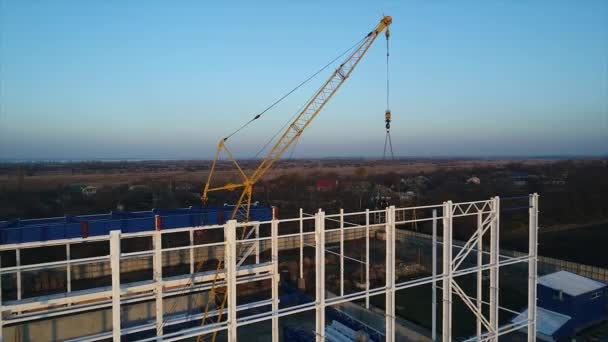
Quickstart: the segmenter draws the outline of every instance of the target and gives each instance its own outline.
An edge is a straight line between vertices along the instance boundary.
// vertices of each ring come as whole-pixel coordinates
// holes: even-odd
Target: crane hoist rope
[[[314,78],[352,50],[360,44],[367,37],[364,37],[338,55],[314,73],[301,82],[292,89],[280,97],[263,110],[255,115],[253,117],[231,133],[225,136],[223,140],[226,141],[244,129],[278,104]],[[272,142],[287,126],[297,115],[304,108],[305,104],[300,108],[290,118],[262,147],[255,155],[254,159],[258,157]],[[179,303],[178,301],[174,301],[173,305],[167,312],[173,312]],[[157,329],[157,333],[160,333],[166,324],[166,320],[163,320],[162,324]],[[184,290],[194,285],[191,279],[187,284],[182,287]],[[289,158],[290,160],[292,157],[298,140],[296,140],[292,148]],[[197,274],[201,269],[203,265],[201,261],[194,270]]]
[[[391,114],[389,98],[390,97],[389,76],[389,42],[390,32],[388,28],[385,32],[386,40],[386,100],[385,123],[386,133],[384,146],[383,159],[387,159],[387,152],[391,152],[390,153],[391,160],[394,160],[393,148],[390,134]]]
[[[284,129],[281,135],[258,166],[251,174],[247,175],[236,160],[225,143],[230,137],[261,116],[265,111],[259,114],[235,131],[218,142],[217,148],[201,198],[206,205],[209,193],[219,191],[232,191],[240,189],[240,195],[234,206],[230,219],[236,219],[242,222],[249,222],[249,215],[253,187],[256,182],[261,179],[272,166],[298,138],[351,74],[379,34],[390,26],[393,19],[389,16],[384,16],[374,30],[370,32],[355,46],[353,50],[325,82],[315,93],[299,113]],[[210,186],[221,151],[224,151],[242,178],[240,183],[227,183],[222,186],[212,187]],[[217,322],[221,322],[227,298],[226,289],[219,292],[217,282],[222,268],[223,258],[219,258],[216,271],[204,310],[201,326],[205,324],[210,307],[211,300],[216,300],[216,295],[221,295],[221,303],[217,311]],[[318,74],[321,70],[299,85],[268,108],[269,109],[293,92],[306,82]],[[247,224],[241,230],[241,240],[246,239]],[[211,338],[214,342],[216,335],[215,331]],[[197,342],[201,342],[201,336],[197,336]],[[332,61],[325,68],[334,62]]]

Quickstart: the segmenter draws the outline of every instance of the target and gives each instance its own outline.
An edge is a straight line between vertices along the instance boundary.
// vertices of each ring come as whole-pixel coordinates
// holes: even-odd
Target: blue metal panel
[[[232,208],[220,206],[221,207],[195,207],[176,209],[154,209],[149,211],[131,212],[124,212],[116,211],[106,214],[74,216],[25,220],[0,221],[0,244],[20,243],[82,237],[85,233],[82,228],[86,225],[86,236],[108,235],[111,230],[120,230],[125,233],[155,230],[155,215],[160,215],[162,228],[167,229],[218,224],[224,224],[230,215]],[[250,220],[255,221],[269,221],[272,217],[272,210],[268,207],[255,207],[250,210]]]

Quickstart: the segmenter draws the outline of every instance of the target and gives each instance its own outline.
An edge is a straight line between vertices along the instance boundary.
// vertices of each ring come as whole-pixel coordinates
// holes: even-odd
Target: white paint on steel
[[[121,294],[120,287],[120,267],[121,245],[121,234],[120,230],[114,230],[110,232],[110,254],[112,278],[112,320],[113,324],[112,333],[113,342],[120,342],[121,330],[121,311],[120,298]]]
[[[236,271],[237,258],[236,239],[236,228],[237,222],[234,220],[229,220],[225,226],[224,232],[226,243],[224,258],[224,263],[226,271],[227,289],[227,316],[228,338],[228,342],[235,342],[237,338],[237,325],[236,308],[237,304],[236,281],[237,272]]]
[[[452,339],[451,331],[452,321],[451,317],[452,311],[452,281],[453,277],[452,270],[452,201],[446,201],[443,206],[443,262],[442,266],[444,278],[443,279],[443,297],[442,295],[443,306],[442,311],[443,315],[442,322],[442,338],[444,342],[450,342]]]
[[[155,298],[155,311],[156,331],[157,335],[163,335],[163,321],[164,317],[163,304],[163,286],[162,277],[163,279],[162,270],[163,265],[162,256],[162,234],[157,230],[153,237],[154,256],[153,259],[153,273],[155,284],[154,290]]]
[[[498,223],[500,214],[500,201],[499,197],[494,197],[492,201],[492,209],[494,217],[491,222],[490,233],[490,262],[491,266],[490,271],[490,302],[489,306],[490,320],[490,325],[493,331],[490,336],[490,340],[493,342],[497,342],[497,336],[493,334],[498,331],[499,319],[499,237],[498,233],[499,227]]]
[[[369,294],[370,287],[369,276],[370,267],[369,248],[369,238],[370,230],[369,213],[370,213],[369,209],[366,209],[366,214],[365,237],[365,251],[366,255],[365,260],[365,289],[367,295],[365,299],[365,305],[366,309],[370,309]]]
[[[433,340],[437,339],[436,295],[437,281],[443,282],[443,340],[451,340],[452,293],[459,295],[476,316],[488,329],[476,332],[475,340],[496,340],[498,336],[525,327],[531,332],[529,339],[533,340],[536,318],[536,273],[538,214],[538,194],[530,197],[530,249],[529,254],[515,257],[499,254],[499,199],[462,203],[443,202],[443,215],[439,218],[435,209],[432,217],[397,222],[394,208],[345,214],[342,209],[339,214],[327,215],[321,210],[314,216],[315,232],[303,233],[303,221],[314,218],[305,218],[302,210],[297,218],[259,222],[255,224],[255,235],[240,242],[236,238],[236,228],[243,225],[231,220],[222,226],[208,226],[123,234],[113,230],[108,236],[17,244],[0,246],[0,250],[21,250],[28,248],[63,245],[66,249],[66,261],[22,266],[18,256],[15,267],[3,267],[0,274],[6,274],[91,264],[110,261],[113,286],[68,292],[63,296],[45,296],[8,302],[0,300],[5,315],[0,315],[0,326],[47,319],[86,311],[111,308],[114,329],[108,332],[81,338],[92,341],[111,338],[115,340],[129,333],[154,329],[158,324],[154,321],[122,329],[120,325],[120,305],[156,300],[160,305],[158,317],[162,317],[162,303],[166,298],[208,291],[214,275],[214,271],[194,273],[194,232],[215,229],[224,229],[225,241],[196,245],[196,249],[211,248],[226,249],[225,270],[221,271],[218,279],[220,286],[227,286],[227,320],[152,338],[156,340],[171,341],[214,331],[227,330],[230,342],[235,340],[237,327],[272,319],[273,341],[278,338],[278,318],[314,309],[316,313],[316,339],[321,342],[325,337],[325,306],[357,300],[365,300],[365,305],[369,307],[369,296],[386,294],[386,339],[393,342],[395,329],[395,291],[425,284],[433,284]],[[316,301],[279,310],[278,282],[280,278],[278,267],[279,238],[295,242],[293,246],[300,249],[300,264],[299,277],[303,278],[303,247],[309,244],[304,240],[315,235]],[[433,272],[431,276],[396,283],[395,262],[396,224],[432,221]],[[513,311],[498,306],[498,267],[528,262],[529,280],[527,320],[498,327],[498,309]],[[365,260],[356,260],[366,266],[364,290],[344,295],[344,260],[349,259],[345,254],[344,241],[348,239],[345,232],[361,233],[365,229]],[[380,228],[386,226],[386,286],[370,289],[369,277],[370,257],[370,230]],[[120,284],[120,261],[144,257],[154,257],[154,276],[152,282]],[[340,256],[340,296],[325,298],[325,238],[340,242],[340,252],[326,251]],[[265,279],[272,279],[272,299],[237,306],[236,285]],[[190,253],[190,274],[162,279],[162,253],[187,249]],[[480,286],[482,272],[488,270],[491,275],[490,302],[482,301],[478,285],[476,298],[468,297],[456,282],[456,278],[465,275],[476,275]],[[89,241],[110,241],[110,255],[72,260],[68,246]],[[453,218],[466,216],[477,216],[477,230],[465,246],[452,241]],[[154,240],[153,250],[126,253],[120,253],[120,239],[146,236]],[[237,267],[236,244],[246,242],[256,249],[256,264]],[[162,234],[179,232],[190,233],[190,245],[162,249]],[[200,320],[201,315],[179,316],[165,314],[166,326]],[[280,222],[300,222],[300,232],[279,236],[278,227]],[[236,311],[272,305],[272,310],[236,319]],[[468,253],[476,250],[477,262],[474,266],[459,267]],[[440,243],[443,247],[443,273],[437,274],[437,247]],[[490,252],[482,250],[482,236],[486,230],[491,230]],[[259,237],[259,224],[271,224],[271,236]],[[365,226],[348,222],[347,217],[365,214]],[[259,255],[271,248],[272,261],[259,263]],[[437,221],[443,219],[443,241],[437,241]],[[341,223],[338,229],[325,230],[325,220]],[[481,314],[480,303],[490,307],[490,321]],[[370,222],[370,214],[385,218],[385,222]],[[490,262],[483,263],[483,255],[490,255]],[[433,210],[439,206],[426,206]],[[413,208],[399,208],[403,211]]]
[[[325,215],[323,211],[320,210],[315,216],[315,231],[316,271],[315,277],[316,279],[316,299],[315,303],[316,317],[315,340],[318,342],[324,342],[325,338]]]
[[[21,300],[22,298],[22,283],[21,272],[19,269],[16,274],[17,290],[17,300]],[[16,265],[17,267],[21,267],[21,250],[22,249],[18,248],[15,251],[16,261]],[[70,292],[69,272],[68,273],[68,292]],[[69,244],[66,245],[69,246]],[[68,269],[69,270],[69,266]]]
[[[300,208],[299,213],[299,236],[300,242],[299,251],[300,255],[299,260],[300,264],[299,267],[300,275],[300,279],[303,279],[304,275],[303,274],[303,251],[304,245],[303,224],[303,210],[304,209]]]
[[[272,293],[272,342],[279,342],[279,325],[278,316],[274,314],[279,311],[279,287],[280,277],[278,265],[279,265],[278,256],[278,227],[279,223],[275,218],[271,224],[271,238],[272,243],[271,250],[271,261],[273,265],[271,289]]]
[[[344,211],[341,207],[340,212],[340,296],[344,296]]]
[[[527,317],[528,323],[527,331],[528,335],[528,342],[532,342],[536,340],[537,306],[537,283],[538,279],[537,270],[537,250],[538,246],[537,242],[538,238],[538,203],[539,195],[535,193],[530,196],[529,203],[529,247],[528,278],[528,313]]]
[[[385,307],[385,342],[395,342],[395,260],[396,256],[395,251],[395,206],[391,206],[386,209],[385,221],[386,253],[386,273],[385,280],[386,284]]]
[[[477,241],[477,265],[478,269],[477,274],[476,302],[477,306],[477,311],[482,314],[482,307],[483,295],[482,291],[483,283],[483,273],[481,269],[483,262],[483,238],[482,234],[483,226],[483,214],[480,212],[478,212],[477,217],[477,233],[479,237]],[[480,319],[476,319],[476,335],[478,339],[481,339],[482,329],[482,324]]]
[[[432,333],[431,340],[434,342],[437,340],[437,278],[437,214],[437,209],[433,209],[432,212],[432,255],[431,259],[432,265],[432,279],[433,277],[432,286]]]

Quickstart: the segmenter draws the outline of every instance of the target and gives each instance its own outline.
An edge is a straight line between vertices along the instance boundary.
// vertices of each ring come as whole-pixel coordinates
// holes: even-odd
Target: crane
[[[376,28],[369,32],[342,64],[335,70],[329,78],[307,103],[302,110],[288,126],[257,167],[251,174],[247,175],[232,154],[226,143],[228,138],[222,138],[218,143],[214,159],[202,195],[202,203],[207,204],[209,193],[219,191],[234,191],[240,189],[241,193],[230,216],[231,219],[238,219],[245,222],[249,222],[249,212],[251,205],[253,187],[304,131],[351,74],[377,37],[382,31],[386,30],[385,34],[388,41],[389,29],[393,19],[389,16],[383,16]],[[222,149],[237,169],[242,181],[238,183],[229,182],[221,186],[214,187],[210,186],[219,157]],[[253,120],[259,118],[259,113]]]
[[[219,191],[234,191],[240,189],[240,194],[229,219],[237,219],[243,222],[249,222],[249,215],[251,204],[253,187],[285,152],[299,137],[329,101],[350,75],[378,36],[384,31],[386,36],[388,49],[389,29],[393,19],[389,16],[383,16],[378,25],[359,42],[348,56],[331,75],[328,79],[306,104],[296,117],[289,124],[254,171],[248,175],[234,157],[226,143],[230,135],[221,139],[218,143],[209,174],[201,198],[203,203],[207,204],[209,193]],[[219,156],[223,150],[237,169],[242,181],[238,183],[229,182],[221,186],[210,187]],[[204,311],[201,323],[203,326],[207,319],[212,299],[220,302],[217,321],[221,321],[227,297],[224,289],[223,291],[216,286],[222,266],[222,257],[218,262],[216,271]],[[262,113],[259,113],[249,122],[245,126],[260,117]],[[245,238],[246,229],[243,229],[241,239]],[[212,333],[211,341],[215,341],[216,333]],[[197,336],[197,342],[202,341],[202,336]],[[293,90],[279,100],[280,101],[292,92]],[[223,298],[216,298],[219,294]],[[388,62],[388,51],[387,49],[387,64]],[[387,108],[387,113],[391,112]]]

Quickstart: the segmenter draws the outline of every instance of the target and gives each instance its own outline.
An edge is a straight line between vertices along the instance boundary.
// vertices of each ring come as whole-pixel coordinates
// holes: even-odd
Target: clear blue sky
[[[0,158],[210,158],[218,140],[362,37],[376,25],[383,12],[393,17],[391,45],[391,104],[393,115],[392,135],[396,154],[406,156],[468,155],[477,156],[581,154],[608,154],[608,1],[339,1],[271,2],[173,1],[34,1],[0,0]],[[381,156],[384,140],[385,79],[384,38],[377,41],[341,90],[301,138],[294,156]],[[231,146],[239,156],[251,156],[308,98],[330,73],[324,73],[231,142]]]

